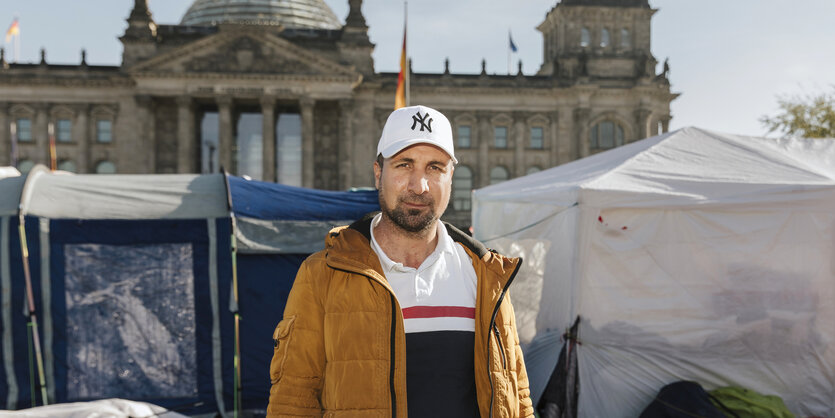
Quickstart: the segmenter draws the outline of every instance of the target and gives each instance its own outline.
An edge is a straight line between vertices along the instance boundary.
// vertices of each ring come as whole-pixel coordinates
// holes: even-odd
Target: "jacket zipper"
[[[396,324],[397,320],[396,303],[394,294],[390,293],[392,317],[391,321],[390,344],[390,356],[391,360],[390,365],[390,390],[391,398],[392,418],[396,418],[397,411],[396,406],[395,386],[394,382],[395,364],[395,359],[396,351],[395,347],[396,339]]]
[[[491,372],[491,363],[490,359],[491,355],[490,344],[490,331],[488,330],[495,326],[495,321],[499,308],[508,289],[522,264],[522,259],[519,257],[519,261],[500,294],[498,301],[494,307],[488,329],[487,350],[487,374],[490,385],[491,392],[489,410],[489,417],[492,418],[493,414],[493,406],[495,394]],[[497,338],[497,344],[500,342]]]
[[[497,326],[494,322],[493,326],[493,330],[495,334],[497,342],[497,344],[500,350],[500,352],[502,359],[502,364],[504,369],[507,369],[506,355],[505,352],[503,345],[501,344],[501,340],[499,331]]]
[[[395,365],[396,349],[395,345],[396,341],[397,305],[394,293],[386,289],[390,295],[392,318],[391,316],[390,339],[390,373],[389,371],[392,418],[396,418],[397,414],[396,405],[396,395],[394,378],[395,370]],[[356,274],[364,276],[371,280],[378,281],[374,277],[360,272],[339,268],[329,265],[333,270],[342,271],[351,274]]]

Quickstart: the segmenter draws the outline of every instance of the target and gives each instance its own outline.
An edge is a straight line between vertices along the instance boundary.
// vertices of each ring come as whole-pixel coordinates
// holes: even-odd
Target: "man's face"
[[[375,180],[376,186],[379,191],[379,201],[383,215],[393,222],[398,228],[411,233],[420,233],[433,227],[445,210],[449,202],[452,182],[453,164],[448,154],[439,148],[428,144],[416,144],[401,151],[390,158],[383,160],[384,168],[374,163]]]

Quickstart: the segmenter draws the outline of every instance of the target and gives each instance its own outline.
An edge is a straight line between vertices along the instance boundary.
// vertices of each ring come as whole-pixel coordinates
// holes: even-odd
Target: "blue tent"
[[[2,308],[0,312],[0,404],[7,409],[22,409],[42,402],[36,367],[30,367],[30,344],[22,250],[27,249],[47,397],[51,404],[114,397],[146,401],[192,414],[232,410],[234,393],[235,313],[240,314],[240,365],[242,409],[258,410],[266,408],[269,385],[268,367],[272,352],[272,329],[279,320],[298,265],[309,254],[323,247],[323,239],[330,227],[350,221],[378,208],[375,192],[323,192],[216,175],[71,175],[35,168],[25,177],[0,178],[0,281],[2,285]],[[233,279],[233,242],[237,242],[237,299]],[[19,239],[18,219],[24,219],[25,247]]]

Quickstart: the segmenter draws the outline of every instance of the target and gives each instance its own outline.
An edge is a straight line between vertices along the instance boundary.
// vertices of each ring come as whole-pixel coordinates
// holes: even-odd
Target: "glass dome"
[[[342,25],[333,12],[322,0],[195,0],[181,20],[181,25],[215,25],[221,23],[259,24],[272,25],[282,25],[288,28],[301,29],[340,29]]]

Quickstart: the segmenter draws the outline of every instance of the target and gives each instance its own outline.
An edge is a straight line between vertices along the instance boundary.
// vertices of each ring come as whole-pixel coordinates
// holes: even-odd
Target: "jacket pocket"
[[[273,337],[274,343],[274,353],[270,369],[271,384],[276,384],[280,380],[285,368],[285,362],[287,358],[288,349],[292,342],[292,330],[296,316],[291,316],[280,321],[274,331]]]

